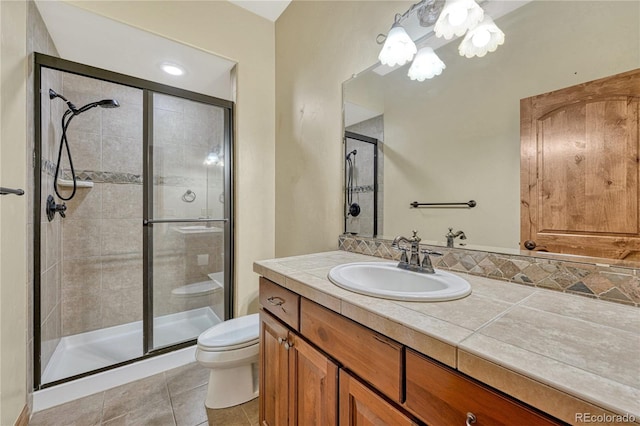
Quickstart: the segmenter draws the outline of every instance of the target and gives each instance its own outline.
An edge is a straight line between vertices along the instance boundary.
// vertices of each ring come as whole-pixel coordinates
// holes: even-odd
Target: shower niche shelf
[[[79,188],[90,188],[94,187],[94,182],[92,181],[84,181],[76,180],[76,187]],[[72,180],[60,179],[58,179],[58,186],[63,187],[73,187],[74,185]]]

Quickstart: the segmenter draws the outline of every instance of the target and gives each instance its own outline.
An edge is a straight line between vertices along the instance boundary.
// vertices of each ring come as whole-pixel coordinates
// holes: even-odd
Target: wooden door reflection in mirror
[[[630,260],[640,260],[640,226],[639,197],[640,145],[638,128],[640,93],[640,69],[521,100],[521,248],[526,249],[539,249],[561,253]]]

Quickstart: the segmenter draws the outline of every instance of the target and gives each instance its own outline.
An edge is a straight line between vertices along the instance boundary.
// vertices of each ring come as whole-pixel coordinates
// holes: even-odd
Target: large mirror
[[[355,75],[343,85],[345,131],[375,138],[379,141],[379,191],[378,238],[392,238],[396,235],[410,235],[411,229],[417,229],[424,242],[445,246],[447,230],[464,231],[467,240],[454,239],[455,246],[520,254],[520,100],[529,97],[635,69],[640,68],[640,3],[624,1],[532,1],[495,20],[505,34],[505,44],[483,57],[465,58],[458,54],[459,38],[435,50],[447,67],[442,74],[424,82],[412,81],[406,76],[409,64],[392,71],[379,63]],[[412,208],[409,203],[465,203],[471,200],[478,202],[475,207]]]

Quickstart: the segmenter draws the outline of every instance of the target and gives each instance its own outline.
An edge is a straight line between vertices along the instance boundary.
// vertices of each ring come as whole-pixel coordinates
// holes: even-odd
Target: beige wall
[[[237,90],[235,148],[235,186],[236,202],[235,206],[236,306],[236,315],[257,310],[257,277],[252,271],[253,260],[274,257],[274,206],[275,194],[274,171],[275,61],[274,24],[230,3],[221,1],[127,1],[109,2],[97,1],[85,2],[70,2],[77,6],[165,37],[237,61]]]
[[[294,0],[276,23],[276,85],[277,95],[276,120],[276,255],[281,256],[337,249],[337,237],[342,232],[343,222],[341,214],[343,202],[342,191],[343,168],[342,153],[342,136],[341,83],[351,77],[352,73],[364,70],[376,61],[379,47],[375,42],[376,34],[388,32],[395,13],[403,13],[413,2],[383,1],[314,1]]]
[[[0,197],[0,422],[3,426],[14,424],[26,402],[26,323],[27,309],[26,302],[27,268],[27,196],[19,197],[9,195]],[[1,33],[0,60],[0,186],[16,188],[25,188],[27,184],[26,131],[26,96],[27,68],[26,45],[26,3],[22,1],[1,1],[0,6]]]

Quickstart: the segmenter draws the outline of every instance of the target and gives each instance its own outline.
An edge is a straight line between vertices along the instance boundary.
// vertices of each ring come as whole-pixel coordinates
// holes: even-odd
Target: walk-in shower
[[[380,235],[381,222],[379,218],[380,208],[379,168],[378,159],[379,144],[377,139],[346,130],[345,135],[345,199],[344,228],[345,232],[355,235],[372,236]]]
[[[39,389],[191,345],[202,331],[219,322],[232,317],[233,212],[232,207],[232,102],[43,55],[35,54],[35,110],[36,128],[34,223],[34,388]],[[225,161],[206,162],[212,150]]]

